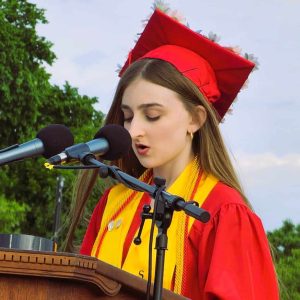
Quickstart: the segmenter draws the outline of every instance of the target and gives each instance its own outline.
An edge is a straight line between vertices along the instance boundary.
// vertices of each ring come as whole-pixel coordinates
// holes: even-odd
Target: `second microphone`
[[[87,154],[100,155],[103,159],[108,160],[114,160],[118,159],[122,157],[128,153],[131,147],[131,138],[129,132],[122,126],[113,124],[109,124],[101,128],[96,134],[93,140],[86,143],[77,144],[67,148],[62,152],[48,159],[48,162],[53,165],[57,165],[63,163],[73,161],[80,160],[83,155]]]

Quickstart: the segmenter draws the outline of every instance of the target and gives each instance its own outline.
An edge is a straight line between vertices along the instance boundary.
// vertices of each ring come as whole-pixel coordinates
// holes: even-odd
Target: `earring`
[[[189,134],[191,138],[192,141],[194,136],[193,133],[194,132],[189,132]]]

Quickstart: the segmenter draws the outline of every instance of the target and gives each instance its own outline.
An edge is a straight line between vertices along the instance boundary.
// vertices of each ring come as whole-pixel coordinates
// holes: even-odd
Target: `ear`
[[[199,105],[195,107],[195,110],[190,122],[189,127],[189,132],[193,133],[197,131],[202,127],[205,122],[207,118],[207,112],[203,105]]]

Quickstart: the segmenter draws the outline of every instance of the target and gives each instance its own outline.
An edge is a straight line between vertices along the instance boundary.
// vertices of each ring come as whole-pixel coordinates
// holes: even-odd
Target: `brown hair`
[[[106,124],[118,124],[123,126],[124,119],[121,109],[121,104],[124,91],[132,82],[138,78],[142,78],[153,83],[157,84],[172,90],[179,94],[184,105],[189,112],[196,116],[195,106],[202,105],[207,110],[207,118],[203,126],[194,134],[193,143],[193,150],[199,161],[199,164],[204,171],[213,175],[229,186],[237,190],[242,196],[247,204],[250,206],[244,194],[236,175],[228,154],[218,127],[219,123],[216,113],[213,108],[206,100],[194,83],[179,72],[169,63],[165,61],[156,59],[143,59],[133,63],[126,71],[121,78],[117,87],[113,102],[106,118]],[[71,241],[76,227],[82,215],[85,204],[91,192],[97,176],[97,172],[89,173],[83,172],[79,179],[74,198],[74,214],[67,238],[67,250],[70,250]],[[131,150],[127,156],[113,163],[132,176],[139,177],[145,170]]]

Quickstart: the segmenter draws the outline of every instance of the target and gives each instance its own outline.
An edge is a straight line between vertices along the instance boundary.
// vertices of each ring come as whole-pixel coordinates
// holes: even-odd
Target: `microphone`
[[[114,124],[110,124],[101,128],[95,135],[94,139],[86,143],[82,143],[74,145],[65,149],[63,152],[48,159],[48,162],[53,165],[55,165],[74,160],[78,160],[82,161],[86,156],[90,154],[95,155],[100,155],[103,159],[108,160],[115,160],[120,158],[128,153],[131,147],[131,137],[128,131],[123,127],[119,125]]]
[[[67,127],[63,125],[57,124],[52,124],[44,128],[39,131],[35,139],[20,145],[16,144],[2,150],[0,150],[0,166],[11,162],[16,161],[35,156],[42,155],[46,158],[48,158],[60,152],[67,147],[73,145],[74,141],[73,135]]]

